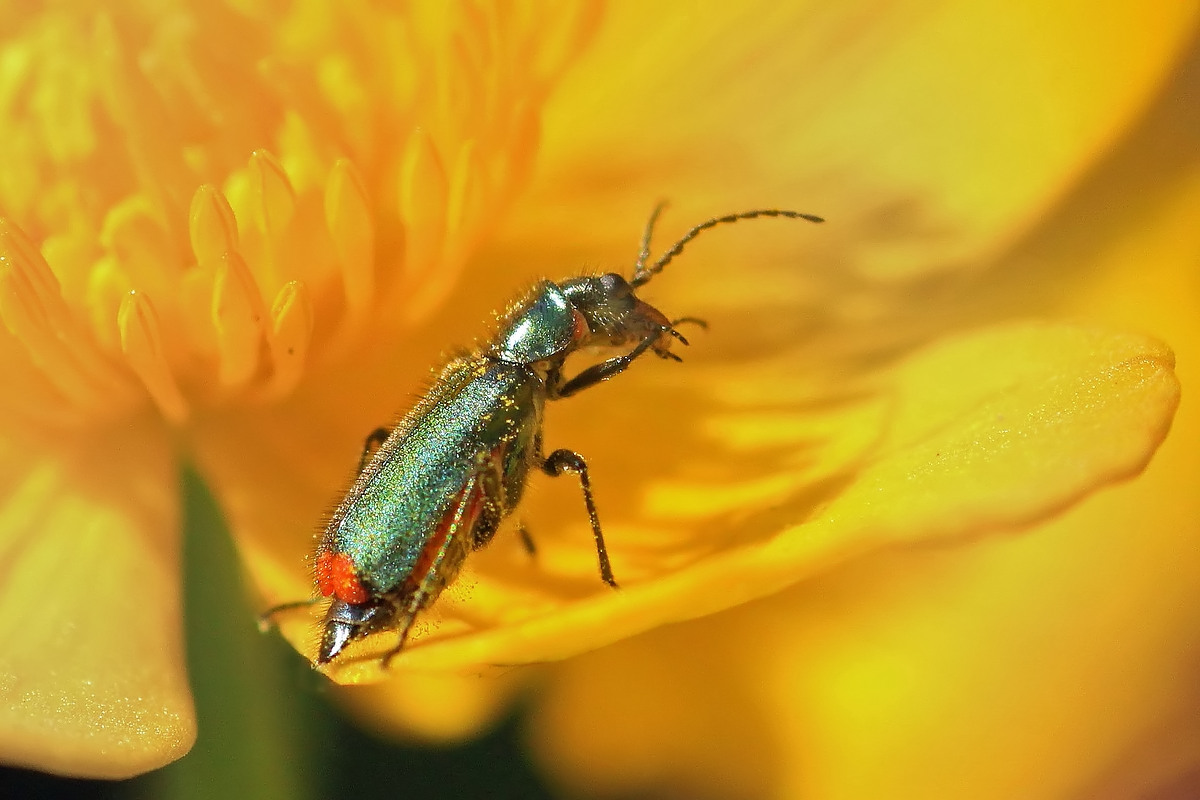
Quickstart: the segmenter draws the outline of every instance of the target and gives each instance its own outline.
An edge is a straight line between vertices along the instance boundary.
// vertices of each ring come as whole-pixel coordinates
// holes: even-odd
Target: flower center
[[[432,3],[397,9],[317,2],[232,8],[198,2],[120,6],[92,12],[14,12],[0,45],[0,159],[6,165],[0,189],[0,358],[14,389],[0,394],[3,417],[81,424],[128,415],[152,403],[168,421],[183,422],[198,406],[279,398],[293,390],[310,362],[334,358],[366,335],[391,334],[434,311],[453,285],[465,256],[526,176],[535,150],[538,114],[549,87],[587,36],[595,4],[527,3],[502,11],[468,3]]]

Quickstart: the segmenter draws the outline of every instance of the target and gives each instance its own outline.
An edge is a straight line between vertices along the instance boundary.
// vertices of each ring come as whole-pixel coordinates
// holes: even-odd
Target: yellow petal
[[[539,184],[514,218],[514,237],[527,242],[551,240],[587,259],[629,252],[618,226],[579,223],[584,219],[628,220],[631,230],[656,198],[668,196],[692,218],[768,204],[821,213],[837,225],[830,234],[848,251],[838,264],[890,279],[970,266],[1012,242],[1108,151],[1153,98],[1193,37],[1198,6],[1192,2],[1098,7],[1087,0],[1020,6],[1002,2],[934,4],[914,0],[896,3],[705,4],[674,14],[649,14],[640,2],[612,2],[600,35],[547,112]]]
[[[869,797],[885,791],[894,798],[952,796],[970,784],[972,797],[985,798],[1086,796],[1102,787],[1114,797],[1155,796],[1147,787],[1172,785],[1180,772],[1194,769],[1194,745],[1200,733],[1193,716],[1179,712],[1200,701],[1185,667],[1200,644],[1200,593],[1190,531],[1200,512],[1193,486],[1200,464],[1192,443],[1200,433],[1200,418],[1181,409],[1172,433],[1144,474],[1131,484],[1100,493],[1022,537],[992,539],[968,549],[890,554],[866,561],[790,595],[758,620],[763,641],[774,641],[773,653],[747,642],[747,667],[782,706],[776,731],[795,758],[781,763],[782,785],[777,796]]]
[[[867,535],[887,540],[985,532],[1038,519],[1070,503],[1097,485],[1132,476],[1142,469],[1166,434],[1179,398],[1173,355],[1164,345],[1144,337],[1053,325],[1011,325],[955,338],[935,346],[901,368],[891,417],[878,452],[850,486],[816,517],[818,527],[850,524]]]
[[[52,450],[43,443],[9,435],[0,446],[0,482],[5,500],[0,515],[0,638],[5,644],[0,653],[0,752],[6,762],[67,775],[121,778],[162,766],[187,752],[195,736],[195,723],[185,671],[179,594],[177,478],[163,439],[152,430],[133,427],[68,448]]]

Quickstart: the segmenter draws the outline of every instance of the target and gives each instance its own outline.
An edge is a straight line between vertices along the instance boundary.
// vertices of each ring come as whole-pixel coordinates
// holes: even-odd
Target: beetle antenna
[[[635,277],[645,271],[645,264],[650,255],[651,240],[654,228],[659,217],[668,204],[665,199],[659,201],[653,210],[649,218],[645,227],[641,243],[641,247],[634,271]]]
[[[647,268],[644,263],[648,253],[650,236],[655,222],[665,203],[660,203],[655,209],[648,223],[643,241],[643,248],[630,283],[635,288],[644,284],[657,274],[674,258],[680,254],[686,245],[704,231],[720,225],[760,217],[780,217],[805,220],[815,223],[825,222],[823,218],[810,214],[787,210],[775,209],[759,209],[712,218],[693,227],[656,261]]]

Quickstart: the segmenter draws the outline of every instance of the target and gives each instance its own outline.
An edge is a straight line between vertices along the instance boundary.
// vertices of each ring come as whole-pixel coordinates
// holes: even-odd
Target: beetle
[[[390,431],[381,427],[367,437],[357,476],[327,522],[315,555],[316,598],[275,607],[263,614],[264,624],[278,612],[331,599],[324,616],[316,664],[328,664],[352,642],[381,631],[396,631],[396,643],[381,659],[385,668],[404,646],[415,620],[456,576],[468,554],[487,545],[521,499],[530,472],[537,469],[551,476],[578,475],[594,541],[602,582],[617,589],[597,511],[586,460],[570,449],[543,454],[542,423],[546,401],[564,399],[621,373],[648,351],[664,359],[681,360],[670,348],[673,343],[689,344],[676,326],[684,322],[704,324],[693,318],[670,319],[636,294],[699,234],[716,226],[759,217],[784,217],[822,223],[820,216],[779,209],[760,209],[716,217],[693,227],[649,266],[652,231],[665,204],[659,204],[648,219],[634,271],[628,280],[618,274],[585,275],[554,282],[541,280],[509,307],[490,339],[448,360],[425,395]],[[583,348],[625,350],[568,378],[565,368],[568,357]]]

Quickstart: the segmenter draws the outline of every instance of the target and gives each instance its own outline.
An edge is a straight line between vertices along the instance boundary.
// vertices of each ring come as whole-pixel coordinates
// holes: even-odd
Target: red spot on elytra
[[[346,553],[340,553],[327,551],[319,554],[316,566],[316,575],[318,586],[323,596],[333,596],[346,603],[357,604],[365,602],[370,595],[358,578],[352,561]]]

